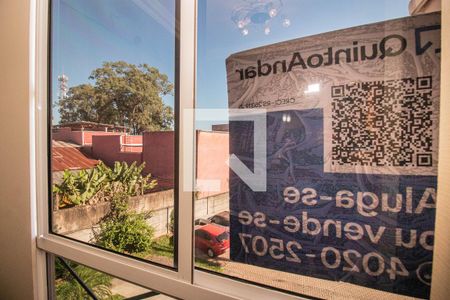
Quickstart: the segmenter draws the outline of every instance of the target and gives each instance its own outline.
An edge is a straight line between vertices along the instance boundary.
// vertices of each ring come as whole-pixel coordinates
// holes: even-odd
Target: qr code
[[[332,165],[351,166],[398,167],[432,167],[433,120],[432,89],[432,76],[427,77],[409,78],[394,80],[351,83],[332,87],[331,91],[332,97]]]

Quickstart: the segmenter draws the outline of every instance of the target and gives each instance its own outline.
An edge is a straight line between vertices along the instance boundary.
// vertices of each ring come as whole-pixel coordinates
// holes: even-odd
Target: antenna
[[[58,76],[59,86],[59,99],[64,99],[67,97],[68,87],[68,82],[69,78],[63,73],[62,75]]]

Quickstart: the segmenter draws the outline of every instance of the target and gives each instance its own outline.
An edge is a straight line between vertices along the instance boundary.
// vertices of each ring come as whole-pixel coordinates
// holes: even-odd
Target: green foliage
[[[88,170],[82,170],[76,173],[71,172],[67,170],[64,171],[63,179],[60,184],[55,184],[53,188],[53,192],[61,196],[61,203],[63,206],[72,204],[77,205],[84,204],[96,194],[106,183],[107,176],[96,168]]]
[[[93,229],[94,238],[97,244],[108,249],[131,254],[135,254],[148,252],[151,248],[154,234],[154,229],[145,221],[152,216],[148,213],[139,213],[129,210],[127,201],[128,197],[125,192],[118,192],[112,197],[110,211],[101,221],[98,228]]]
[[[145,166],[145,162],[139,166],[134,162],[130,166],[125,162],[115,162],[113,170],[107,166],[101,161],[97,166],[89,170],[83,170],[76,172],[64,171],[63,179],[61,183],[53,185],[53,193],[60,198],[59,205],[61,207],[86,204],[89,201],[97,202],[103,200],[109,200],[114,192],[112,188],[112,184],[121,185],[123,191],[130,196],[142,195],[147,191],[155,187],[157,182],[151,179],[151,173],[143,177],[142,172]]]
[[[151,175],[142,176],[142,172],[145,167],[145,163],[142,163],[139,167],[135,161],[130,166],[125,162],[119,162],[115,161],[113,170],[102,163],[97,166],[97,167],[102,173],[106,175],[109,182],[120,182],[124,187],[126,194],[131,196],[144,194],[145,191],[154,188],[156,185],[156,181],[151,179]]]
[[[70,88],[67,97],[58,101],[61,123],[80,121],[88,121],[120,125],[125,125],[131,128],[133,133],[137,134],[145,131],[166,130],[172,128],[173,122],[173,112],[171,107],[164,104],[162,100],[162,96],[173,93],[173,85],[168,80],[167,75],[160,73],[158,69],[145,64],[135,65],[120,61],[103,63],[102,67],[94,70],[89,77],[95,84],[84,84]]]
[[[175,219],[174,212],[175,214],[175,209],[172,209],[172,210],[169,217],[169,221],[167,226],[168,226],[169,235],[170,235],[169,239],[170,241],[170,245],[173,245],[174,243],[175,225]]]
[[[154,241],[152,245],[152,249],[151,254],[155,256],[162,256],[166,257],[173,258],[174,254],[174,248],[171,237],[167,236],[168,235],[163,235],[154,240]]]
[[[111,291],[111,285],[112,277],[106,274],[94,270],[84,266],[69,262],[68,263],[74,270],[77,274],[99,299],[118,300],[123,299],[123,297],[119,295],[113,295]],[[57,259],[56,261],[55,267],[56,269],[56,293],[57,299],[72,300],[91,299],[82,287],[62,265]]]
[[[82,84],[70,88],[67,94],[67,98],[61,100],[56,104],[59,104],[59,111],[61,114],[61,120],[64,120],[64,122],[87,121],[94,121],[99,119],[97,110],[94,104],[95,102],[95,90],[93,86],[89,84]]]
[[[172,209],[171,214],[170,212],[169,220],[168,229],[171,235],[172,235],[173,237],[174,233],[175,227],[174,229],[175,224],[174,223],[175,219],[174,215],[175,209]]]

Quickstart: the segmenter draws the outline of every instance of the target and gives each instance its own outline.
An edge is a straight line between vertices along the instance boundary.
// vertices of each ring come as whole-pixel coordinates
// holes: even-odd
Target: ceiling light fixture
[[[285,28],[289,27],[291,24],[291,20],[285,15],[281,15],[283,4],[282,0],[245,0],[242,4],[238,6],[233,10],[231,19],[244,37],[250,33],[250,28],[252,28],[251,32],[256,32],[262,29],[265,35],[269,35],[271,32],[273,23],[278,22]]]

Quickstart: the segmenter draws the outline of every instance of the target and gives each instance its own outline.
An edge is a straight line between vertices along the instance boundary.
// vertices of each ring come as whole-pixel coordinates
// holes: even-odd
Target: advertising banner
[[[440,67],[440,13],[434,13],[361,26],[278,43],[234,54],[226,60],[229,103],[231,109],[266,110],[266,191],[253,191],[242,178],[230,170],[231,260],[317,278],[347,282],[375,289],[427,299],[430,292],[437,182]],[[235,154],[251,171],[254,165],[254,123],[249,121],[230,121],[230,154]]]

